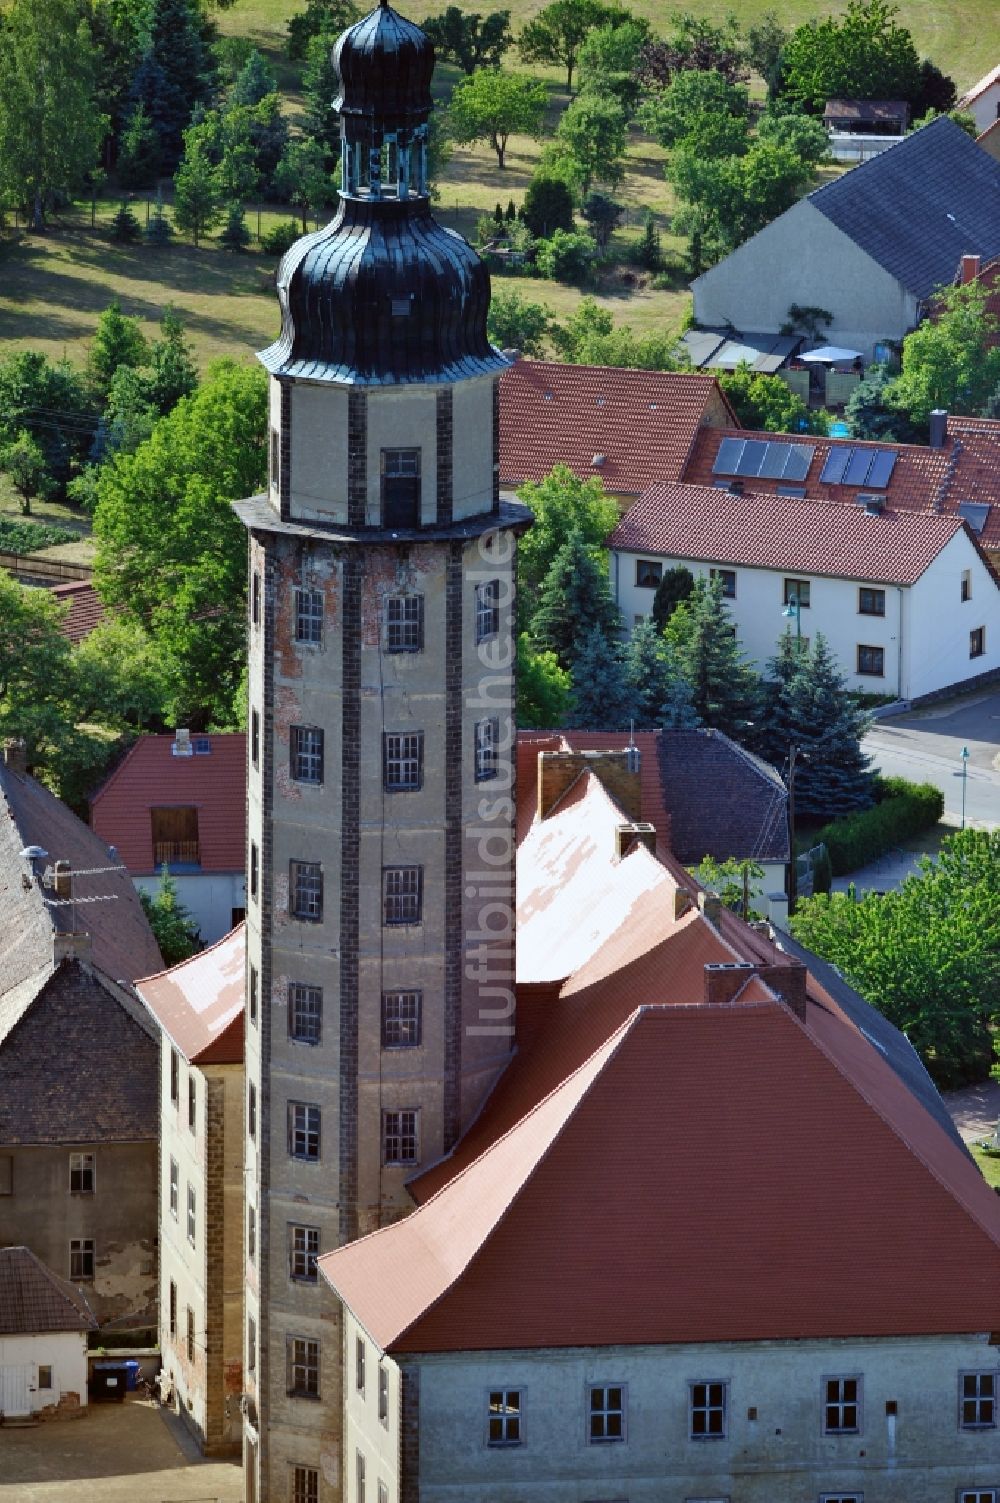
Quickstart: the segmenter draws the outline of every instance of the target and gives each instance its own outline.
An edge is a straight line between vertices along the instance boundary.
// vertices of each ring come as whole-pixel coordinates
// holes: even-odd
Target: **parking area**
[[[242,1498],[242,1471],[237,1461],[204,1461],[179,1419],[144,1400],[130,1399],[126,1404],[94,1404],[77,1420],[45,1423],[31,1428],[6,1427],[0,1430],[0,1503],[239,1503]]]

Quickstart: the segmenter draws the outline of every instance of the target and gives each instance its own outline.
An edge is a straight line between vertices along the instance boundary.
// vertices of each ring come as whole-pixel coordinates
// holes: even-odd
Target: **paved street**
[[[963,697],[879,721],[864,742],[880,771],[919,782],[926,781],[935,784],[944,793],[946,822],[959,824],[962,806],[961,750],[964,744],[970,749],[966,788],[966,823],[984,827],[1000,826],[1000,770],[996,764],[1000,754],[1000,690]]]
[[[143,1400],[131,1400],[124,1404],[95,1404],[78,1420],[45,1423],[31,1428],[0,1429],[0,1503],[237,1503],[242,1497],[242,1471],[237,1462],[203,1460],[181,1421]]]

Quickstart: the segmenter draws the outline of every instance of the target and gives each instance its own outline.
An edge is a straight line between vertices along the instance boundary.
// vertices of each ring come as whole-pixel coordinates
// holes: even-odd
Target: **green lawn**
[[[994,1152],[986,1152],[974,1146],[970,1146],[974,1157],[988,1183],[996,1189],[1000,1189],[1000,1153]]]

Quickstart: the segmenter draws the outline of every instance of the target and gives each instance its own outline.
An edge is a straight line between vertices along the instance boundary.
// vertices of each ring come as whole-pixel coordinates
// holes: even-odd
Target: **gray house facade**
[[[811,193],[692,283],[695,322],[700,325],[775,333],[788,322],[790,306],[822,308],[833,316],[823,341],[857,350],[870,360],[879,344],[899,341],[917,324],[934,289],[951,283],[963,254],[1000,254],[1000,165],[945,116],[885,152]]]

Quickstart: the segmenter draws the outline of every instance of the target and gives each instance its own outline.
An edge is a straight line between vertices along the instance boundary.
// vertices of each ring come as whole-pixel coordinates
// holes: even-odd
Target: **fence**
[[[46,558],[36,555],[24,555],[17,553],[0,551],[0,569],[6,570],[23,583],[39,583],[45,585],[74,581],[91,581],[93,571],[90,565]]]

